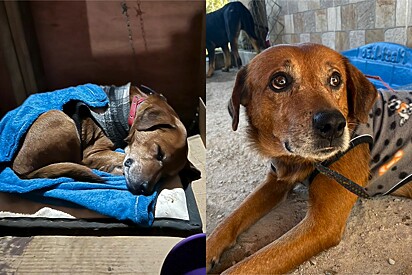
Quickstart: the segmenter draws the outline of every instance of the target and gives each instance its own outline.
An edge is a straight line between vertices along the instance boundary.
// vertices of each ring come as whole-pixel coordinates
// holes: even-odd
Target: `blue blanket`
[[[116,219],[124,221],[132,221],[144,227],[150,226],[154,219],[153,213],[156,193],[150,196],[135,196],[127,190],[125,178],[121,176],[116,176],[96,170],[93,171],[107,181],[103,184],[99,183],[77,182],[70,178],[63,177],[55,179],[20,179],[9,166],[19,147],[21,139],[36,119],[42,114],[50,110],[62,110],[64,105],[70,101],[81,101],[91,107],[102,107],[108,104],[107,96],[99,86],[91,84],[87,84],[56,91],[31,95],[21,106],[9,112],[0,122],[0,192],[4,192],[24,194],[25,197],[43,197],[45,203],[57,199],[78,205]]]

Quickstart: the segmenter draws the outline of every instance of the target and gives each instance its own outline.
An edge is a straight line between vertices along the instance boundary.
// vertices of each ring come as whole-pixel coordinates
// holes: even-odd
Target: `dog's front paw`
[[[218,263],[220,258],[220,254],[215,250],[217,249],[212,248],[212,246],[207,240],[206,249],[206,269],[208,274]]]
[[[112,171],[111,173],[117,175],[123,175],[123,166],[115,166]]]
[[[206,264],[207,272],[209,272],[214,269],[219,262],[221,255],[229,246],[230,245],[226,244],[227,239],[224,239],[224,236],[219,236],[222,238],[218,238],[219,234],[213,234],[207,239],[206,244]]]

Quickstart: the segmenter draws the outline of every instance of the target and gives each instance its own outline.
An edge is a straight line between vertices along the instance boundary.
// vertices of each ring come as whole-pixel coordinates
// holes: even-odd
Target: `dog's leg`
[[[123,162],[125,155],[121,153],[113,151],[115,147],[113,143],[94,122],[91,118],[85,118],[82,123],[82,140],[83,156],[82,163],[88,167],[94,169],[96,169],[114,174],[123,175]]]
[[[80,164],[67,162],[61,162],[52,164],[51,164],[36,170],[32,172],[27,175],[22,175],[22,178],[48,178],[69,177],[79,181],[96,182],[105,182],[102,178],[95,174],[93,172],[90,168]]]
[[[109,150],[102,151],[98,151],[85,155],[82,162],[88,167],[113,174],[119,175],[123,175],[123,163],[125,156],[125,154]]]
[[[232,53],[233,53],[236,65],[238,68],[239,69],[241,68],[242,64],[241,58],[240,58],[238,50],[238,36],[235,36],[231,42],[230,43]]]
[[[215,68],[215,48],[213,47],[207,49],[208,51],[209,62],[209,66],[207,74],[207,78],[209,78],[213,75]]]
[[[226,43],[225,46],[222,46],[222,49],[224,53],[224,59],[225,65],[222,71],[227,72],[228,72],[231,66],[231,56],[228,45]]]
[[[261,53],[259,52],[261,51],[259,46],[258,45],[257,40],[256,40],[249,36],[249,38],[253,47],[257,54]]]
[[[32,125],[27,132],[22,145],[15,158],[12,165],[12,169],[18,174],[26,177],[32,172],[53,163],[66,162],[81,163],[81,144],[79,135],[78,135],[75,123],[63,112],[55,110],[51,110],[41,115]]]
[[[408,183],[392,193],[394,194],[392,195],[405,197],[412,198],[412,183]]]
[[[258,186],[242,203],[235,211],[216,227],[216,228],[207,239],[206,258],[207,269],[210,270],[214,263],[218,262],[221,255],[224,251],[235,243],[238,236],[239,235],[271,210],[275,206],[284,200],[292,185],[284,182],[278,181],[275,175],[271,173],[269,173],[265,181]]]
[[[334,181],[322,175],[318,175],[310,187],[309,193],[310,197],[309,202],[309,209],[307,215],[297,226],[275,241],[241,262],[227,270],[224,274],[280,274],[285,273],[322,251],[336,245],[340,242],[342,236],[345,228],[347,219],[353,206],[357,199],[357,197],[339,185]],[[354,149],[331,167],[333,169],[347,176],[352,180],[362,185],[366,185],[368,178],[368,162],[369,156],[366,144]],[[250,211],[255,211],[254,205]]]
[[[230,43],[231,52],[233,53],[235,61],[235,65],[240,69],[242,65],[241,59],[240,59],[238,51],[238,38],[240,34],[242,24],[239,15],[239,13],[234,10],[230,10],[226,11],[224,16],[227,39]]]

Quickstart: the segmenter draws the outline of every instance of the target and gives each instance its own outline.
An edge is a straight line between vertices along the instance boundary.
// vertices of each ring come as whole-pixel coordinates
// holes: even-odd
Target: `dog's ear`
[[[366,123],[368,119],[368,115],[377,97],[377,91],[373,84],[365,77],[363,73],[354,66],[346,59],[346,71],[348,80],[347,81],[348,100],[349,112],[349,117],[359,122]]]
[[[200,179],[201,175],[201,173],[188,159],[187,162],[185,166],[179,173],[180,178],[184,189],[188,186],[187,185],[193,181]]]
[[[247,66],[241,68],[237,74],[236,79],[235,85],[233,89],[232,96],[229,102],[228,107],[229,113],[232,118],[232,129],[236,132],[238,126],[239,118],[240,105],[246,106],[248,102],[249,93],[246,86]]]
[[[175,128],[175,118],[168,113],[158,108],[153,108],[144,112],[139,116],[137,116],[134,123],[133,123],[138,131],[150,131],[155,130],[161,128]]]

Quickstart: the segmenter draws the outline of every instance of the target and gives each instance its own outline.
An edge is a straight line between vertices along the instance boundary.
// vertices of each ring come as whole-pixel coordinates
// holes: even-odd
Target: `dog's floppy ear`
[[[179,173],[180,178],[183,186],[184,188],[185,189],[188,185],[190,183],[193,181],[200,179],[201,175],[201,173],[188,159],[187,162],[185,166]]]
[[[237,74],[236,79],[235,85],[233,89],[232,96],[229,102],[228,107],[229,113],[232,118],[232,128],[235,132],[237,130],[239,119],[240,104],[244,105],[245,107],[248,101],[248,91],[245,83],[247,75],[247,66],[241,68]]]
[[[368,119],[368,115],[377,97],[377,91],[373,84],[365,77],[363,73],[354,66],[346,59],[346,71],[348,80],[347,81],[348,100],[349,112],[349,117],[359,122],[366,123]]]
[[[161,128],[175,128],[175,120],[173,116],[166,112],[158,108],[153,108],[149,110],[144,112],[139,116],[137,116],[133,125],[135,125],[136,129],[140,131],[148,131],[155,130]]]

